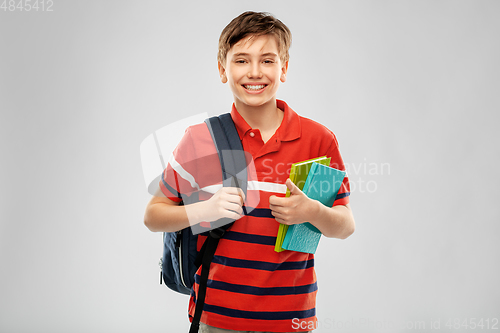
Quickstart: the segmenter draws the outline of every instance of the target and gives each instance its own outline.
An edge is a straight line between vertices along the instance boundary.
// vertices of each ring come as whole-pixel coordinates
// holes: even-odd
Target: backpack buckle
[[[209,233],[212,238],[218,239],[222,238],[225,233],[225,230],[221,228],[217,228],[210,230],[210,232]]]

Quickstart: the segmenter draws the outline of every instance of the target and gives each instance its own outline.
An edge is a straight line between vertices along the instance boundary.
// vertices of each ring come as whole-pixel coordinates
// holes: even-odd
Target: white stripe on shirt
[[[196,182],[193,176],[182,167],[175,159],[172,154],[169,162],[172,168],[184,179],[189,182],[192,187],[197,189],[200,190],[199,186]]]
[[[286,185],[282,184],[266,182],[253,181],[249,181],[248,184],[247,190],[262,191],[264,192],[281,193],[283,194],[286,193]],[[211,185],[201,188],[201,190],[213,194],[217,192],[221,187],[222,189],[222,184],[214,184],[216,185]]]

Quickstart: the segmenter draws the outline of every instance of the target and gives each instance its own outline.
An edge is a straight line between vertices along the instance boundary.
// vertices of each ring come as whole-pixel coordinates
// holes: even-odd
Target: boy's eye
[[[239,63],[243,63],[247,61],[243,60],[239,59],[241,60],[237,60],[234,62]]]
[[[274,61],[272,60],[264,60],[264,63],[269,64],[274,63]]]

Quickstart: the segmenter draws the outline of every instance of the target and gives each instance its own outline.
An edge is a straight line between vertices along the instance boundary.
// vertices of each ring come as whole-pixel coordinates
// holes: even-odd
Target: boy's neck
[[[240,115],[242,116],[252,129],[258,129],[261,133],[264,140],[264,137],[270,138],[280,126],[284,115],[283,111],[277,108],[276,99],[274,98],[264,105],[258,106],[249,106],[237,100],[235,102],[235,106]]]

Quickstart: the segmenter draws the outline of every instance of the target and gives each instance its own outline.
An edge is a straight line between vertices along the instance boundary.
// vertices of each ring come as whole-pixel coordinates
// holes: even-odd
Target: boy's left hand
[[[274,195],[269,198],[270,207],[272,214],[279,223],[290,225],[306,222],[311,218],[311,214],[314,210],[314,200],[309,198],[288,178],[285,184],[290,191],[290,197],[278,197]]]

